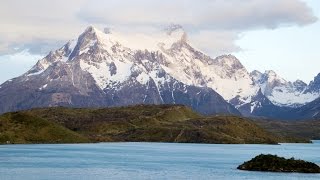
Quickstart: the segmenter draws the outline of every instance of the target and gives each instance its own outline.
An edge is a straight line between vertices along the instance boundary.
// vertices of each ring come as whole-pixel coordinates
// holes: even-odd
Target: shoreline
[[[185,142],[161,142],[143,141],[123,141],[105,142],[97,142],[71,143],[19,143],[1,144],[0,142],[0,146],[11,145],[64,145],[83,144],[107,144],[126,143],[142,143],[165,144],[188,144],[207,145],[268,145],[272,146],[276,145],[295,144],[314,144],[314,142],[312,141],[318,141],[320,140],[311,140],[311,142],[309,143],[300,142],[294,143],[291,142],[287,143],[286,142],[284,143],[271,144],[263,143],[197,143],[189,142],[191,143]]]

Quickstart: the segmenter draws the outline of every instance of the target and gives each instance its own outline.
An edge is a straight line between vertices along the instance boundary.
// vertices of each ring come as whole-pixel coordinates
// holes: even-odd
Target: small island
[[[307,173],[320,173],[320,167],[316,164],[314,163],[301,160],[297,160],[293,158],[288,159],[281,157],[276,156],[278,155],[273,155],[267,154],[269,155],[260,154],[251,160],[243,163],[242,165],[238,166],[237,170],[238,169],[240,170],[255,171],[259,171],[280,172],[286,172]]]

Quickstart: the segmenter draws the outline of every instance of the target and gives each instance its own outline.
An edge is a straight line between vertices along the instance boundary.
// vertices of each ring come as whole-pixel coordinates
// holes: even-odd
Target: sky
[[[262,72],[266,70],[273,70],[285,79],[292,81],[300,79],[308,83],[320,72],[320,54],[318,49],[320,40],[320,0],[197,0],[98,0],[30,0],[26,1],[12,0],[1,0],[0,5],[0,83],[22,74],[32,67],[37,61],[51,50],[57,49],[69,40],[77,37],[88,25],[93,25],[99,28],[109,27],[130,34],[145,32],[151,32],[173,23],[182,25],[188,34],[188,38],[191,44],[213,57],[224,54],[234,54],[249,71],[258,70]]]

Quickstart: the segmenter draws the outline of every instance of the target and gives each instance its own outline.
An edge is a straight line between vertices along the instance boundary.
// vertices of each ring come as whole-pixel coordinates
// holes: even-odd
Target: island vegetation
[[[242,170],[255,171],[259,171],[280,172],[287,172],[308,173],[320,173],[320,168],[317,164],[310,162],[309,162],[302,160],[297,160],[293,158],[288,159],[274,155],[266,154],[268,155],[260,154],[251,160],[243,163],[242,165],[238,166],[238,169]]]

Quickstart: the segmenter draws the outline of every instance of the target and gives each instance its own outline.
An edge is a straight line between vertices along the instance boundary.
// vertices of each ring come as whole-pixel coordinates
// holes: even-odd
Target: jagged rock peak
[[[218,64],[224,66],[226,66],[237,69],[241,69],[245,68],[240,61],[241,60],[239,60],[234,56],[230,54],[228,55],[222,55],[215,58],[214,61]]]
[[[316,76],[315,76],[313,81],[311,81],[311,84],[314,83],[320,84],[320,73]]]
[[[255,70],[251,72],[250,75],[250,76],[255,83],[260,83],[261,79],[262,81],[263,73],[257,70]]]
[[[171,24],[164,29],[167,33],[169,35],[170,35],[174,32],[180,30],[180,31],[184,31],[183,27],[181,25],[177,24]]]
[[[263,81],[265,81],[271,83],[276,83],[277,85],[282,84],[286,84],[290,83],[278,75],[275,71],[271,70],[266,70],[263,76]]]
[[[181,41],[179,42],[187,42],[187,34],[182,26],[178,24],[171,24],[164,29],[164,30],[168,36],[175,37]]]
[[[301,80],[297,80],[293,82],[293,85],[296,86],[304,87],[308,85],[303,81]]]
[[[107,27],[104,28],[104,33],[107,34],[112,34],[112,32],[111,28]]]
[[[271,76],[278,76],[276,72],[272,70],[266,70],[265,73],[266,75]]]
[[[249,74],[258,76],[263,74],[263,73],[257,70],[254,70]]]
[[[314,80],[313,80],[309,83],[309,87],[308,91],[313,92],[320,92],[320,72],[315,78],[314,76]]]
[[[99,31],[101,30],[99,30],[95,27],[91,25],[87,27],[84,32],[87,33],[93,33]]]

